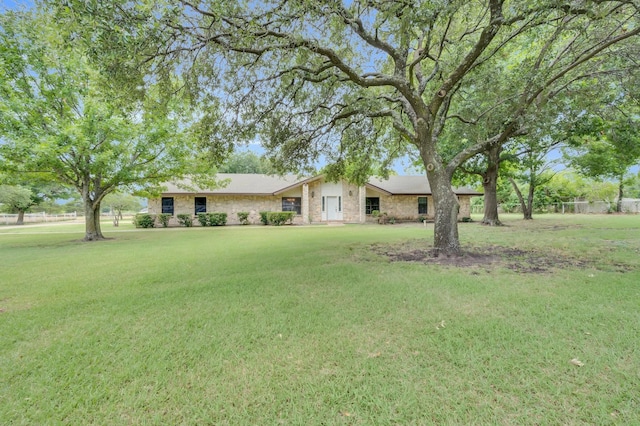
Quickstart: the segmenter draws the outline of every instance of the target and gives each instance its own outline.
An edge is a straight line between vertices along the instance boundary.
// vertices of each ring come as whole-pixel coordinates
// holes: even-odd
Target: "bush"
[[[153,228],[155,225],[155,215],[149,214],[136,214],[134,217],[133,222],[136,228]]]
[[[471,222],[473,221],[471,217],[462,217],[461,220],[463,222],[468,223],[466,222]]]
[[[163,213],[158,215],[157,214],[157,218],[162,227],[167,228],[169,223],[169,221],[172,215],[171,214]]]
[[[186,227],[192,227],[193,225],[193,220],[190,214],[178,214],[177,217],[179,224]]]
[[[208,226],[208,222],[207,213],[197,213],[197,219],[201,226]]]
[[[237,215],[239,220],[242,225],[248,225],[249,223],[248,216],[249,218],[249,212],[237,212]]]
[[[268,223],[277,226],[281,226],[287,222],[292,223],[295,212],[268,212],[267,217]]]
[[[227,213],[198,213],[197,218],[201,226],[221,226],[226,225],[227,219]]]
[[[213,212],[215,213],[207,213],[207,217],[208,219],[207,221],[209,226],[222,226],[226,225],[227,219],[227,214],[225,213],[217,213]]]
[[[263,225],[268,225],[269,223],[268,216],[269,212],[259,212],[260,216],[260,219]]]

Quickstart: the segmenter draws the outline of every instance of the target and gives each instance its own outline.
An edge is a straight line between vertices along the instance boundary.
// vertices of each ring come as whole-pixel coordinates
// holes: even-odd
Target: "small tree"
[[[618,185],[616,211],[621,212],[622,199],[624,195],[624,186],[630,175],[630,167],[640,163],[640,122],[630,118],[626,118],[608,121],[596,116],[585,116],[577,125],[570,140],[570,144],[565,150],[565,158],[568,164],[584,176],[599,179],[614,179]]]
[[[30,189],[19,186],[0,185],[0,203],[10,212],[17,212],[18,216],[16,224],[21,226],[24,222],[24,213],[31,207],[37,203],[33,198],[33,194]]]
[[[519,166],[508,178],[517,196],[521,206],[524,220],[529,220],[533,219],[534,199],[537,190],[552,179],[554,174],[551,171],[552,162],[548,158],[549,153],[558,145],[558,142],[546,136],[540,137],[533,135],[528,137],[523,137],[518,147],[523,150],[515,155]],[[526,200],[518,185],[517,181],[524,183],[527,187],[527,195]]]
[[[4,204],[7,209],[12,213],[18,213],[16,225],[22,225],[24,222],[24,214],[29,211],[34,207],[42,204],[46,201],[51,201],[58,197],[64,197],[68,195],[68,190],[58,184],[50,182],[40,181],[37,176],[6,176],[2,179],[6,182],[11,182],[14,184],[6,184],[0,185],[0,204]]]
[[[102,205],[108,206],[112,214],[118,219],[123,219],[122,211],[136,212],[140,210],[141,206],[140,198],[133,195],[119,192],[109,193],[104,199]]]

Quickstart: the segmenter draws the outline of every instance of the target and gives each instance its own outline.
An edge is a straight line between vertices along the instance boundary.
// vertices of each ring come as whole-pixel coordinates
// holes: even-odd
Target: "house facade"
[[[360,186],[344,182],[328,182],[322,174],[311,178],[301,178],[291,175],[281,177],[255,174],[218,174],[218,179],[228,183],[223,187],[212,189],[185,190],[178,185],[168,184],[159,198],[149,199],[148,210],[151,214],[168,213],[174,216],[178,214],[196,214],[202,212],[227,212],[227,224],[239,224],[237,212],[249,212],[249,223],[260,223],[260,211],[296,211],[294,223],[305,224],[329,222],[362,223],[375,220],[372,212],[377,211],[399,220],[417,220],[421,218],[433,219],[434,209],[429,183],[425,176],[391,176],[388,180],[370,179],[365,185]],[[458,219],[470,216],[471,197],[482,194],[468,188],[454,188],[460,205]]]

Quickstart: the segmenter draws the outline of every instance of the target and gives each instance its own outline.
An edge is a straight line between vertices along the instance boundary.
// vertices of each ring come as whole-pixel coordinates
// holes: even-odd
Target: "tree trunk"
[[[433,135],[424,120],[421,118],[417,120],[416,132],[421,143],[419,146],[421,158],[424,164],[434,203],[434,256],[462,256],[458,232],[458,219],[459,205],[457,197],[452,188],[452,179],[454,170],[446,167],[438,153]]]
[[[498,214],[497,187],[496,176],[491,177],[486,175],[483,179],[484,199],[484,216],[481,223],[490,226],[501,226],[502,224],[499,219]]]
[[[534,178],[530,180],[528,195],[527,204],[527,209],[526,213],[524,217],[525,220],[532,220],[533,205],[533,201],[535,188]]]
[[[492,226],[498,226],[502,225],[499,219],[498,214],[497,187],[498,171],[500,163],[500,154],[502,150],[502,145],[490,148],[487,154],[488,163],[486,171],[483,176],[484,202],[484,216],[481,223]]]
[[[24,210],[18,210],[18,220],[16,221],[16,225],[24,225]]]
[[[433,171],[426,173],[432,190],[435,211],[434,224],[434,247],[436,252],[436,256],[461,256],[461,249],[459,241],[457,218],[459,206],[457,197],[453,191],[450,178],[448,179],[443,169],[438,174]]]
[[[513,178],[508,178],[511,183],[515,191],[520,202],[523,213],[523,218],[526,220],[530,220],[532,219],[532,215],[530,210],[527,205],[521,192],[517,185],[517,184]]]
[[[23,210],[18,210],[18,213],[16,225],[23,225],[24,223],[24,217],[25,211]]]
[[[623,191],[624,187],[623,178],[622,176],[619,181],[618,192],[618,197],[616,207],[616,212],[621,213],[622,211],[622,207]]]
[[[94,241],[101,240],[105,239],[101,231],[100,222],[100,203],[95,203],[90,199],[84,199],[85,209],[85,234],[84,241]]]

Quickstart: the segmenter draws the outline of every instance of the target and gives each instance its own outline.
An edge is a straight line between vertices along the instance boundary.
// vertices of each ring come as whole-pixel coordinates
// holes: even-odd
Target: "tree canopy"
[[[238,173],[261,174],[272,174],[274,170],[269,160],[264,157],[259,156],[255,153],[250,151],[246,151],[242,152],[234,152],[218,167],[218,171],[222,173]]]
[[[0,146],[0,162],[6,171],[14,175],[30,174],[54,179],[77,190],[85,204],[86,240],[103,239],[100,224],[100,204],[106,195],[120,189],[157,191],[160,183],[175,179],[189,172],[197,173],[203,164],[197,155],[199,148],[196,139],[183,130],[190,116],[174,98],[161,96],[159,87],[151,87],[144,96],[124,93],[91,65],[84,54],[68,44],[64,38],[65,30],[54,24],[43,10],[36,9],[22,12],[7,12],[0,17],[0,49],[2,56],[0,63],[0,133],[5,142]]]

